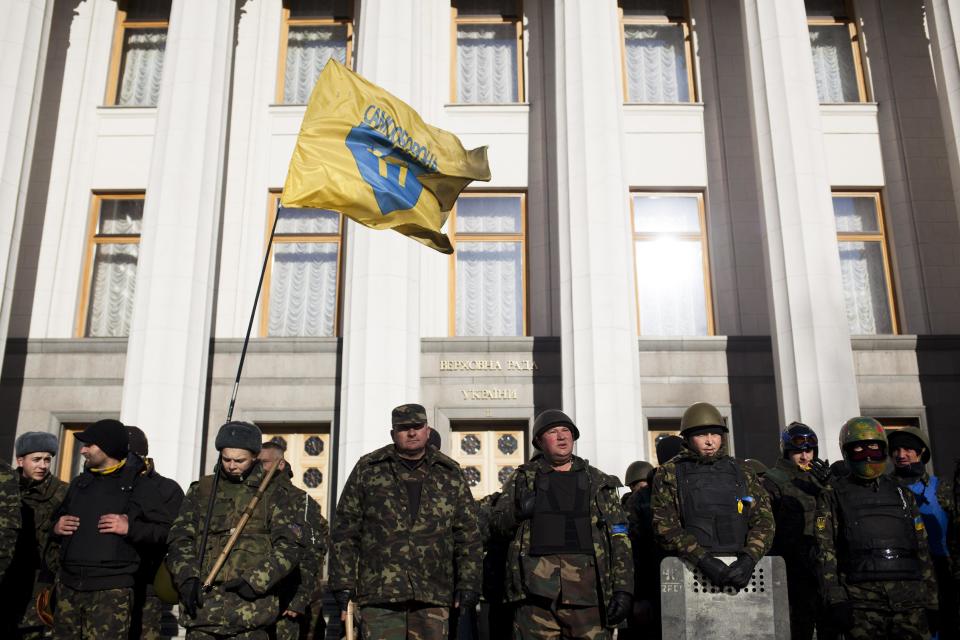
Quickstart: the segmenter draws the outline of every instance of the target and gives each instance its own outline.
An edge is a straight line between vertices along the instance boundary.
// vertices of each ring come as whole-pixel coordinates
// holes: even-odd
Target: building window
[[[322,513],[329,517],[328,506],[328,488],[330,484],[329,470],[330,448],[330,434],[329,423],[269,423],[257,422],[263,433],[263,442],[273,441],[284,449],[284,456],[293,474],[291,480],[294,485],[302,490],[319,504]]]
[[[352,43],[353,39],[352,2],[348,0],[286,0],[282,10],[278,82],[276,99],[278,103],[300,105],[308,102],[319,74],[331,58],[347,66],[352,66]]]
[[[619,0],[623,41],[623,69],[626,102],[635,103],[679,103],[696,101],[693,68],[692,41],[685,0]]]
[[[121,337],[129,335],[136,282],[140,235],[142,226],[144,199],[144,193],[124,194],[94,194],[93,199],[83,291],[77,335],[85,337]]]
[[[833,193],[833,205],[838,236],[843,292],[850,332],[854,335],[893,334],[897,331],[890,266],[879,193]]]
[[[91,422],[83,423],[75,422],[62,424],[62,431],[60,439],[60,449],[57,459],[57,477],[61,480],[68,483],[75,477],[84,471],[84,460],[80,453],[81,442],[76,439],[76,434],[83,431],[93,423]]]
[[[632,193],[632,203],[636,282],[639,313],[640,334],[648,336],[682,336],[709,335],[713,333],[712,309],[703,195],[699,193]]]
[[[499,104],[521,102],[523,98],[523,77],[522,12],[520,0],[454,0],[452,7],[455,47],[452,100],[457,103]]]
[[[681,419],[677,418],[650,418],[648,421],[648,459],[652,462],[656,462],[656,446],[663,440],[671,436],[679,436],[681,423]]]
[[[867,98],[856,23],[851,17],[852,13],[846,0],[806,0],[809,33],[819,101],[823,103],[850,103],[865,102]]]
[[[459,198],[450,218],[449,229],[455,251],[451,258],[451,334],[458,336],[520,336],[526,333],[526,297],[525,196],[520,194],[467,193]]]
[[[339,213],[325,210],[301,208],[280,208],[264,289],[265,293],[261,315],[261,335],[273,337],[327,337],[336,335],[339,295],[339,276],[341,260],[342,219]],[[280,193],[271,193],[268,234],[278,210],[276,204]]]
[[[504,483],[518,466],[524,463],[526,452],[526,440],[524,424],[511,422],[494,422],[465,421],[451,424],[451,457],[460,464],[468,484],[475,499],[479,499],[494,492],[499,491]]]
[[[154,107],[158,104],[170,11],[170,0],[130,0],[126,2],[118,2],[118,8],[106,99],[106,105],[142,107]]]

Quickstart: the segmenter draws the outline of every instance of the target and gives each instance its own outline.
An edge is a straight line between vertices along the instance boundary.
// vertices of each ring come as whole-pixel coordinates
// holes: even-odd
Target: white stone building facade
[[[463,462],[478,494],[495,489],[499,475],[530,454],[529,425],[538,410],[562,406],[580,425],[579,454],[617,475],[634,459],[652,459],[655,437],[673,431],[684,408],[699,399],[715,403],[728,420],[734,453],[773,462],[781,425],[799,419],[816,428],[831,460],[840,456],[836,436],[844,420],[858,413],[928,430],[941,473],[960,449],[954,409],[960,409],[960,5],[952,0],[132,0],[4,0],[0,48],[0,251],[3,435],[9,450],[17,433],[40,428],[62,436],[61,474],[76,464],[72,431],[98,418],[115,417],[145,429],[160,470],[185,484],[213,463],[213,434],[224,419],[279,192],[313,80],[325,60],[334,56],[418,109],[427,122],[457,133],[467,147],[488,145],[493,180],[466,191],[447,225],[458,251],[448,258],[392,232],[373,232],[326,212],[282,210],[234,416],[255,421],[287,443],[299,483],[328,505],[359,455],[387,442],[391,406],[421,400],[450,452]]]

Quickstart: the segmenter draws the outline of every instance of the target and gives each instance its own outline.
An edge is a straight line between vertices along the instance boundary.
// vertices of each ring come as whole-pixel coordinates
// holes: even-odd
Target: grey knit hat
[[[16,457],[22,456],[37,452],[47,452],[54,456],[58,453],[59,445],[57,437],[52,434],[47,432],[32,431],[26,432],[17,437],[15,443],[15,453]]]
[[[258,426],[250,422],[232,421],[223,425],[218,432],[215,442],[215,446],[218,451],[228,448],[235,448],[248,450],[258,455],[262,447],[262,432]]]

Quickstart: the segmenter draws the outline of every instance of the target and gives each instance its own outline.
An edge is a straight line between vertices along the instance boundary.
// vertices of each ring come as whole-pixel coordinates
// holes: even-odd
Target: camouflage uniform
[[[483,637],[494,638],[508,638],[512,632],[512,607],[505,602],[504,591],[506,564],[506,555],[510,540],[497,535],[491,529],[491,522],[494,508],[502,493],[496,492],[481,498],[478,502],[479,527],[483,546],[483,578],[480,629]]]
[[[866,487],[896,482],[885,475],[869,481],[852,476],[832,479],[818,498],[815,527],[818,549],[818,572],[826,604],[832,606],[850,603],[853,608],[854,627],[845,633],[847,637],[857,639],[898,638],[918,640],[929,637],[924,609],[937,609],[937,586],[928,549],[926,532],[912,492],[901,489],[899,493],[913,521],[918,547],[918,555],[922,569],[922,581],[894,580],[850,583],[842,564],[845,542],[842,535],[844,516],[840,508],[838,489],[845,483],[858,483]]]
[[[680,557],[696,566],[708,554],[708,550],[699,544],[694,535],[685,530],[681,515],[677,478],[677,465],[683,461],[692,461],[699,464],[711,464],[728,457],[722,447],[715,456],[705,458],[687,449],[659,468],[655,476],[651,500],[654,532],[662,548],[668,553]],[[754,562],[758,562],[769,550],[774,539],[775,523],[770,506],[770,500],[753,471],[744,465],[739,465],[746,479],[748,495],[753,498],[752,503],[744,503],[744,508],[749,510],[748,531],[743,550]]]
[[[570,472],[586,472],[588,479],[589,518],[594,554],[530,555],[532,520],[517,521],[516,509],[520,496],[534,493],[538,474],[554,473],[542,454],[537,453],[530,461],[518,467],[504,485],[504,493],[497,502],[492,516],[492,529],[496,534],[512,539],[507,554],[505,597],[510,602],[518,603],[514,621],[514,638],[533,638],[580,637],[595,640],[604,640],[612,637],[605,626],[606,607],[616,592],[633,593],[634,583],[632,556],[626,521],[617,493],[621,481],[591,466],[581,458],[573,456]]]
[[[13,561],[3,578],[0,600],[11,614],[1,627],[4,637],[11,635],[18,626],[19,637],[28,638],[41,637],[45,627],[36,612],[35,602],[37,596],[42,589],[51,587],[54,581],[54,572],[43,563],[43,553],[49,539],[53,524],[52,516],[66,494],[68,485],[51,474],[39,481],[23,477],[22,470],[18,469],[21,499],[21,514],[22,528],[17,539]]]
[[[351,591],[360,609],[361,626],[369,638],[446,637],[449,611],[456,590],[467,590],[479,593],[481,584],[481,545],[477,519],[477,508],[459,464],[428,445],[421,465],[410,471],[392,444],[365,455],[357,462],[342,492],[333,524],[329,582],[332,592]],[[405,485],[407,479],[422,481],[420,507],[415,516],[410,513],[410,501]]]
[[[322,572],[327,550],[328,524],[315,500],[292,484],[288,470],[278,471],[274,480],[287,495],[286,499],[294,509],[297,525],[301,528],[303,549],[298,567],[283,580],[279,589],[281,614],[288,609],[301,614],[296,618],[282,616],[277,620],[274,638],[278,640],[296,640],[301,637],[307,637],[309,631],[316,628],[321,608],[320,597],[322,585]]]
[[[0,461],[0,576],[5,574],[11,562],[21,524],[20,495],[17,477],[13,469],[5,461]]]
[[[300,562],[302,529],[298,523],[295,507],[288,502],[280,484],[274,480],[268,487],[214,582],[212,590],[204,595],[196,617],[192,618],[181,609],[180,624],[188,629],[187,638],[226,636],[233,637],[267,638],[266,629],[276,621],[280,613],[276,586]],[[213,511],[203,566],[198,566],[198,548],[203,534],[204,520],[214,476],[205,476],[190,486],[179,513],[169,532],[167,564],[175,585],[180,586],[192,578],[205,579],[231,534],[233,528],[263,479],[263,468],[257,461],[244,480],[233,480],[225,474],[220,479]],[[237,578],[243,578],[257,594],[256,600],[248,601],[235,592],[225,590],[222,584]]]
[[[79,636],[86,640],[127,637],[132,613],[133,590],[129,587],[88,591],[75,590],[59,582],[56,587],[56,612],[52,637],[56,640],[75,640]]]
[[[818,640],[825,640],[836,635],[829,625],[819,589],[819,583],[815,569],[816,539],[814,532],[814,523],[816,516],[817,497],[824,488],[811,473],[800,469],[797,464],[785,458],[780,458],[774,467],[765,474],[762,483],[769,494],[776,523],[776,529],[771,554],[783,557],[787,573],[791,628],[791,637],[795,640],[811,639],[815,628]]]

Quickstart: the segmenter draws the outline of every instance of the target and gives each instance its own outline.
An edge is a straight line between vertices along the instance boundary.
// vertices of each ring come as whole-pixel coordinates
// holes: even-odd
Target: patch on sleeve
[[[626,536],[628,532],[628,524],[613,524],[611,532],[613,536],[621,535]]]
[[[823,531],[826,527],[826,516],[818,516],[816,519],[816,525],[817,529]]]
[[[916,531],[923,531],[925,528],[922,518],[918,516],[914,518],[914,526]]]

